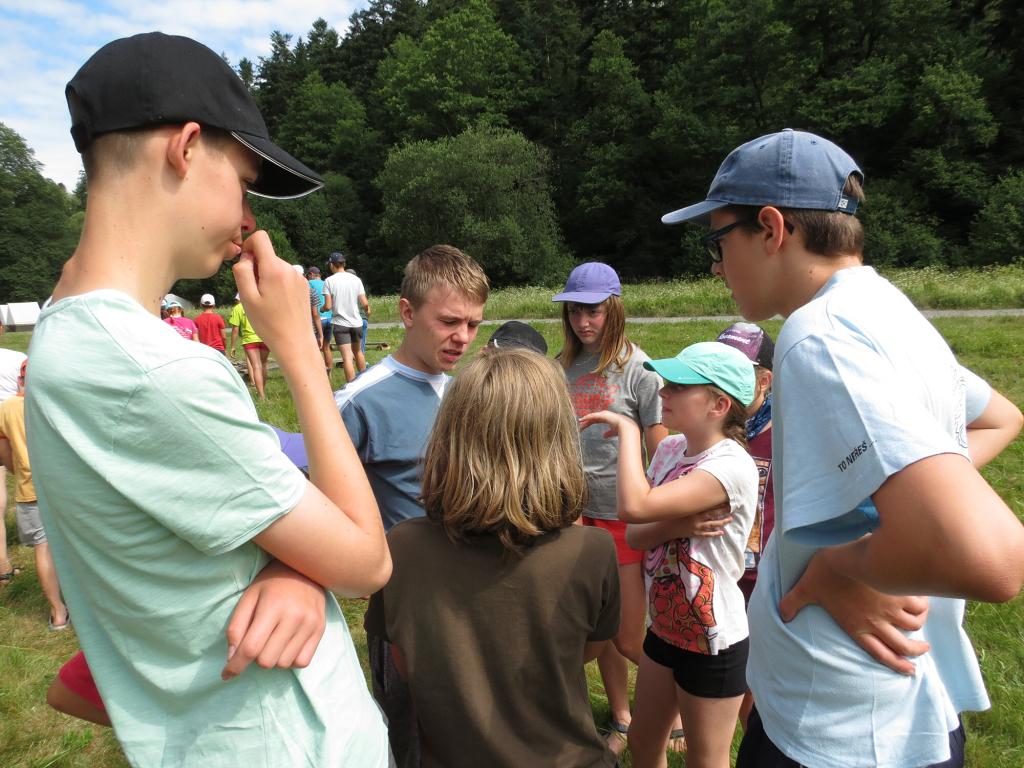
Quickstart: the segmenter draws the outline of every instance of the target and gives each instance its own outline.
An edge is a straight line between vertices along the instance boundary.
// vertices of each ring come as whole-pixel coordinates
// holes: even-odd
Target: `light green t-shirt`
[[[260,337],[256,334],[249,321],[241,301],[234,305],[229,316],[229,325],[237,327],[239,331],[240,344],[244,345],[252,343],[258,343],[262,341]]]
[[[60,578],[86,656],[127,757],[133,766],[272,767],[387,766],[388,754],[385,724],[367,689],[347,627],[336,601],[328,595],[326,632],[311,664],[304,670],[262,670],[255,665],[226,683],[219,676],[226,659],[225,627],[242,593],[270,558],[250,540],[297,504],[305,490],[305,477],[284,457],[270,428],[260,424],[244,384],[220,352],[186,340],[122,292],[103,290],[58,301],[42,313],[31,343],[31,395],[26,401],[26,420],[40,506]]]

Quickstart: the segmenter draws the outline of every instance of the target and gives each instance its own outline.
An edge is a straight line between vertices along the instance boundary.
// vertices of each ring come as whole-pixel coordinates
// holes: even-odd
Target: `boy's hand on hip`
[[[326,626],[326,595],[323,587],[275,559],[265,567],[243,594],[227,626],[228,661],[221,673],[222,679],[227,680],[241,673],[254,661],[262,668],[304,668],[312,660]]]
[[[838,573],[828,564],[826,555],[819,551],[812,559],[796,584],[782,599],[778,608],[783,621],[790,622],[806,605],[820,605],[854,641],[878,662],[901,674],[914,675],[916,666],[908,659],[925,654],[930,648],[929,643],[905,637],[903,631],[915,631],[923,628],[928,612],[928,601],[926,597],[888,595]]]

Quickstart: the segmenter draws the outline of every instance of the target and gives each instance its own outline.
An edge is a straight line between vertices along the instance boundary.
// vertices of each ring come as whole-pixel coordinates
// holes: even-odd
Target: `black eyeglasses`
[[[702,238],[701,243],[711,259],[712,263],[721,263],[723,259],[723,253],[719,241],[727,234],[737,227],[748,224],[754,224],[758,221],[756,217],[738,220],[721,228],[710,232]],[[794,232],[794,225],[787,221],[783,220],[783,223],[787,231],[791,234]]]

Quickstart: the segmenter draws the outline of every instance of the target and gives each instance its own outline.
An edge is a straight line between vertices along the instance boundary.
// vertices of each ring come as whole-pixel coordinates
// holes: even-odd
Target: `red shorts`
[[[268,349],[265,343],[261,342],[255,342],[253,343],[243,344],[243,348],[247,350],[251,349],[260,350]]]
[[[106,709],[94,681],[83,652],[80,651],[62,666],[58,673],[59,680],[71,691],[100,709]]]
[[[584,516],[580,519],[584,525],[600,528],[609,532],[613,537],[617,553],[617,561],[620,566],[634,564],[642,562],[644,555],[644,551],[635,549],[629,546],[625,536],[627,523],[620,520],[607,520]]]

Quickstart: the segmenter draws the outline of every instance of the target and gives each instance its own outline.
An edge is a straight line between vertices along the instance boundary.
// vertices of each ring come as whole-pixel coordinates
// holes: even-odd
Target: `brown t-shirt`
[[[452,543],[440,526],[422,517],[397,524],[387,535],[395,568],[389,584],[371,599],[365,622],[368,633],[382,636],[401,649],[406,659],[410,688],[421,731],[424,768],[555,766],[563,767],[614,766],[615,760],[596,730],[590,706],[583,661],[584,643],[613,638],[619,626],[620,604],[616,554],[611,536],[601,529],[576,526],[542,536],[518,558],[506,554],[495,536],[480,536],[467,543]]]

